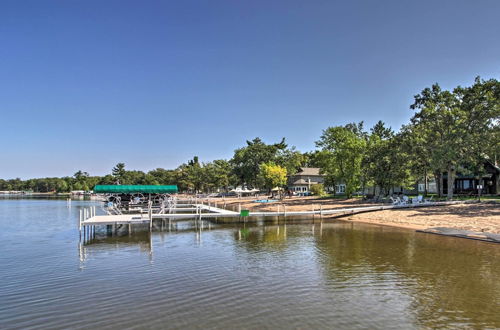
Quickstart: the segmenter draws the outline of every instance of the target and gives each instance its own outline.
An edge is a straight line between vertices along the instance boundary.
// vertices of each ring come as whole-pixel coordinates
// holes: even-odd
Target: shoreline
[[[476,232],[485,232],[495,234],[500,234],[500,202],[486,201],[478,202],[473,201],[450,205],[429,205],[424,207],[386,210],[381,210],[337,217],[333,216],[324,216],[325,220],[335,218],[348,222],[354,222],[402,228],[416,230],[425,230],[431,228],[444,227]],[[248,209],[252,212],[265,211],[276,211],[279,207],[282,211],[285,206],[287,211],[307,211],[323,209],[323,210],[332,209],[354,207],[385,205],[388,204],[371,203],[356,199],[319,199],[312,197],[297,197],[271,203],[257,203],[247,199],[237,199],[224,200],[226,207]]]
[[[467,231],[500,234],[500,203],[484,202],[474,203],[440,206],[431,206],[423,208],[419,208],[376,211],[368,213],[352,215],[344,217],[344,221],[349,221],[361,223],[381,225],[418,230],[426,230],[431,228],[444,227]]]

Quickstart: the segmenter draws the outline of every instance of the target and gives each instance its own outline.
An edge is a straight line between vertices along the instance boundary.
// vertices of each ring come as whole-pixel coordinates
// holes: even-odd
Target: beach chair
[[[409,197],[405,195],[402,197],[402,201],[401,203],[402,205],[406,205],[409,204]]]
[[[417,198],[417,202],[420,203],[418,204],[423,203],[423,196],[422,195],[418,195]]]
[[[391,196],[390,195],[390,199],[393,205],[398,205],[400,202],[399,198],[394,198]]]
[[[411,203],[414,205],[418,204],[419,202],[418,197],[414,197],[411,199]]]

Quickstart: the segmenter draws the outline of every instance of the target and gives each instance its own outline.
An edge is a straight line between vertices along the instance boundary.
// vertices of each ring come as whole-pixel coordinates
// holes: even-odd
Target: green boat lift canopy
[[[178,189],[177,185],[96,185],[94,188],[94,193],[121,193],[125,194],[142,193],[164,194],[167,193],[177,193]]]

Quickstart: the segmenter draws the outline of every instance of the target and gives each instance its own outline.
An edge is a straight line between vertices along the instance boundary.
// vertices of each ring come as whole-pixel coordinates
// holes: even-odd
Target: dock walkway
[[[151,222],[155,220],[187,220],[191,219],[196,220],[200,219],[223,218],[242,218],[239,212],[232,211],[201,203],[203,204],[179,204],[175,207],[169,209],[169,213],[160,214],[156,213],[143,213],[112,215],[95,215],[95,211],[87,212],[80,218],[80,227],[101,225],[124,224],[138,224]],[[249,212],[248,217],[264,218],[269,217],[314,216],[340,217],[347,215],[384,210],[436,206],[458,204],[465,203],[462,201],[449,201],[447,202],[439,202],[401,205],[380,205],[364,207],[329,209],[321,209],[310,211],[287,211],[285,206],[282,211]]]

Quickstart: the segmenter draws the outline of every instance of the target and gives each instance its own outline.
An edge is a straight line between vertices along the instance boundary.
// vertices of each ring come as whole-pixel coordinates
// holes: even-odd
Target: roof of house
[[[294,175],[302,175],[307,176],[305,175],[316,176],[321,176],[320,172],[320,168],[304,167],[302,167],[299,172],[298,172]]]
[[[304,179],[298,179],[291,183],[293,185],[302,185],[313,184],[317,184],[318,182],[313,180],[309,181]]]

